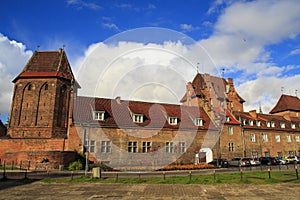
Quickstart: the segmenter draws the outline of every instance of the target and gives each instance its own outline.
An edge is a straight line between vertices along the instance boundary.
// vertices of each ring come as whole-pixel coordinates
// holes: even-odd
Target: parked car
[[[295,164],[299,162],[299,160],[297,156],[288,156],[287,159],[287,163],[290,164]]]
[[[282,158],[276,157],[275,157],[280,165],[284,165],[287,164],[286,160]]]
[[[239,158],[233,158],[233,159],[229,161],[229,165],[232,166],[249,166],[251,165],[249,160],[247,158],[243,158],[237,157]]]
[[[274,157],[260,157],[259,160],[261,163],[261,165],[275,165],[279,164],[279,161]]]
[[[228,168],[229,166],[229,164],[227,160],[225,159],[214,159],[214,160],[208,163],[209,164],[211,164],[217,167]]]
[[[261,164],[258,158],[245,158],[245,159],[249,160],[251,166],[256,166]]]

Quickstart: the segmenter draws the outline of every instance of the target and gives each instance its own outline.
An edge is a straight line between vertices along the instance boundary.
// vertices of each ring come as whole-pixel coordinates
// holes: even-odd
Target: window
[[[265,157],[270,157],[270,153],[271,152],[267,151],[265,153],[264,151]]]
[[[136,123],[143,123],[143,115],[141,114],[133,114],[132,119],[133,117],[133,122]]]
[[[250,134],[250,140],[251,142],[255,142],[255,135],[254,134]]]
[[[84,144],[88,152],[93,153],[95,152],[95,140],[92,140],[88,141],[90,140],[85,140]]]
[[[285,128],[285,123],[281,122],[283,123],[280,123],[280,127],[283,128]]]
[[[271,127],[274,128],[275,126],[275,122],[272,121],[271,123]]]
[[[228,144],[228,150],[230,151],[234,151],[234,143],[230,142]]]
[[[300,136],[295,136],[295,140],[296,142],[300,142]]]
[[[294,156],[294,151],[288,151],[289,156]]]
[[[95,151],[95,140],[90,140],[89,151],[90,153],[94,153]]]
[[[32,88],[32,85],[30,83],[28,86],[28,90],[29,92]]]
[[[258,158],[258,152],[251,152],[252,158]]]
[[[297,128],[296,127],[295,123],[291,123],[291,128],[293,129]]]
[[[275,137],[275,141],[278,142],[280,142],[280,135],[276,135]]]
[[[253,122],[254,124],[253,120],[249,120],[249,125],[252,126],[253,126]]]
[[[179,142],[179,151],[180,153],[184,153],[186,150],[186,146],[185,142]]]
[[[286,136],[286,141],[289,142],[291,142],[291,136],[289,135]]]
[[[268,135],[267,134],[263,134],[262,137],[262,141],[264,142],[268,142]]]
[[[228,134],[231,135],[233,134],[233,127],[232,126],[228,126]]]
[[[246,119],[243,119],[242,122],[243,125],[246,125]]]
[[[230,122],[230,117],[226,116],[226,122]]]
[[[110,153],[111,151],[111,141],[101,141],[101,145],[100,149],[101,153]]]
[[[173,151],[173,142],[166,142],[166,152],[168,153],[172,153]]]
[[[204,122],[203,124],[203,119],[199,118],[195,118],[194,122],[196,126],[203,126]]]
[[[48,90],[48,84],[46,82],[44,89],[44,90]]]
[[[282,152],[277,152],[277,156],[280,158],[282,158],[283,155]]]
[[[266,126],[269,127],[271,127],[271,122],[266,122]]]
[[[260,121],[256,121],[256,126],[260,127],[261,126],[261,122]]]
[[[129,142],[128,143],[128,152],[135,153],[137,152],[137,142],[135,141],[131,141]]]
[[[177,123],[177,117],[168,117],[168,123],[171,125],[176,125]]]
[[[143,153],[150,152],[151,148],[151,142],[142,142],[142,151]]]
[[[96,120],[104,120],[104,116],[105,112],[103,111],[94,111],[93,115],[93,119]]]

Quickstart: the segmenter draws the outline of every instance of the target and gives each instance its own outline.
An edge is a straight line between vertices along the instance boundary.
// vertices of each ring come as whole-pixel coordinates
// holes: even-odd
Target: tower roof
[[[299,98],[295,96],[291,96],[283,94],[282,94],[280,98],[275,106],[270,112],[270,114],[272,114],[285,111],[300,111],[300,100]]]
[[[74,76],[73,74],[69,63],[65,52],[62,48],[57,51],[35,51],[34,53],[27,63],[22,71],[13,81],[14,82],[21,78],[32,78],[53,77],[58,77],[69,80],[74,80]]]

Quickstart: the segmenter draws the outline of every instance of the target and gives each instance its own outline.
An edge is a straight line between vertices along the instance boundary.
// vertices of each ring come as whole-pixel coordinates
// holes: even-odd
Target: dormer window
[[[269,127],[271,127],[271,122],[266,122],[266,126]]]
[[[134,123],[143,123],[143,114],[133,114],[132,117]]]
[[[168,123],[171,125],[177,125],[177,117],[168,117]]]
[[[242,122],[243,125],[246,125],[246,119],[243,119]]]
[[[291,123],[291,128],[293,129],[297,128],[296,127],[295,123]]]
[[[230,117],[226,116],[226,122],[230,122]]]
[[[281,122],[280,125],[281,128],[285,128],[285,123]]]
[[[272,121],[271,123],[271,127],[274,128],[275,126],[275,122]]]
[[[253,120],[249,120],[249,125],[252,126],[253,126]]]
[[[204,122],[203,124],[203,119],[199,118],[195,118],[194,122],[195,126],[203,126]]]
[[[260,127],[261,126],[261,122],[260,121],[256,121],[256,126]]]
[[[93,119],[95,120],[99,120],[103,121],[104,119],[104,117],[105,111],[94,111],[93,114]]]

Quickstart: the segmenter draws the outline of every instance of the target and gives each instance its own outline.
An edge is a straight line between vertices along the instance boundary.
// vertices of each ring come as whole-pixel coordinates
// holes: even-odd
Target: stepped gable
[[[72,81],[74,80],[74,76],[73,74],[69,63],[65,52],[62,48],[57,51],[35,51],[31,58],[30,59],[27,63],[22,71],[13,81],[15,83],[18,79],[25,78],[40,78],[57,77],[65,79]]]
[[[295,96],[291,96],[283,94],[280,98],[275,106],[270,112],[270,114],[279,113],[279,112],[288,111],[300,111],[300,100],[299,98]]]
[[[203,108],[182,106],[174,104],[165,104],[136,101],[119,100],[115,99],[98,98],[78,96],[75,100],[74,109],[74,123],[81,124],[87,124],[104,127],[115,127],[119,126],[128,127],[136,127],[141,128],[145,127],[150,128],[164,128],[177,129],[181,128],[188,129],[202,129],[215,128],[211,123],[210,119]],[[105,115],[104,120],[93,120],[93,111],[105,111]],[[141,123],[134,123],[131,114],[142,114],[145,120]],[[167,117],[177,117],[178,121],[177,125],[170,125],[167,120]],[[192,120],[196,118],[200,118],[204,120],[204,125],[197,127]]]

